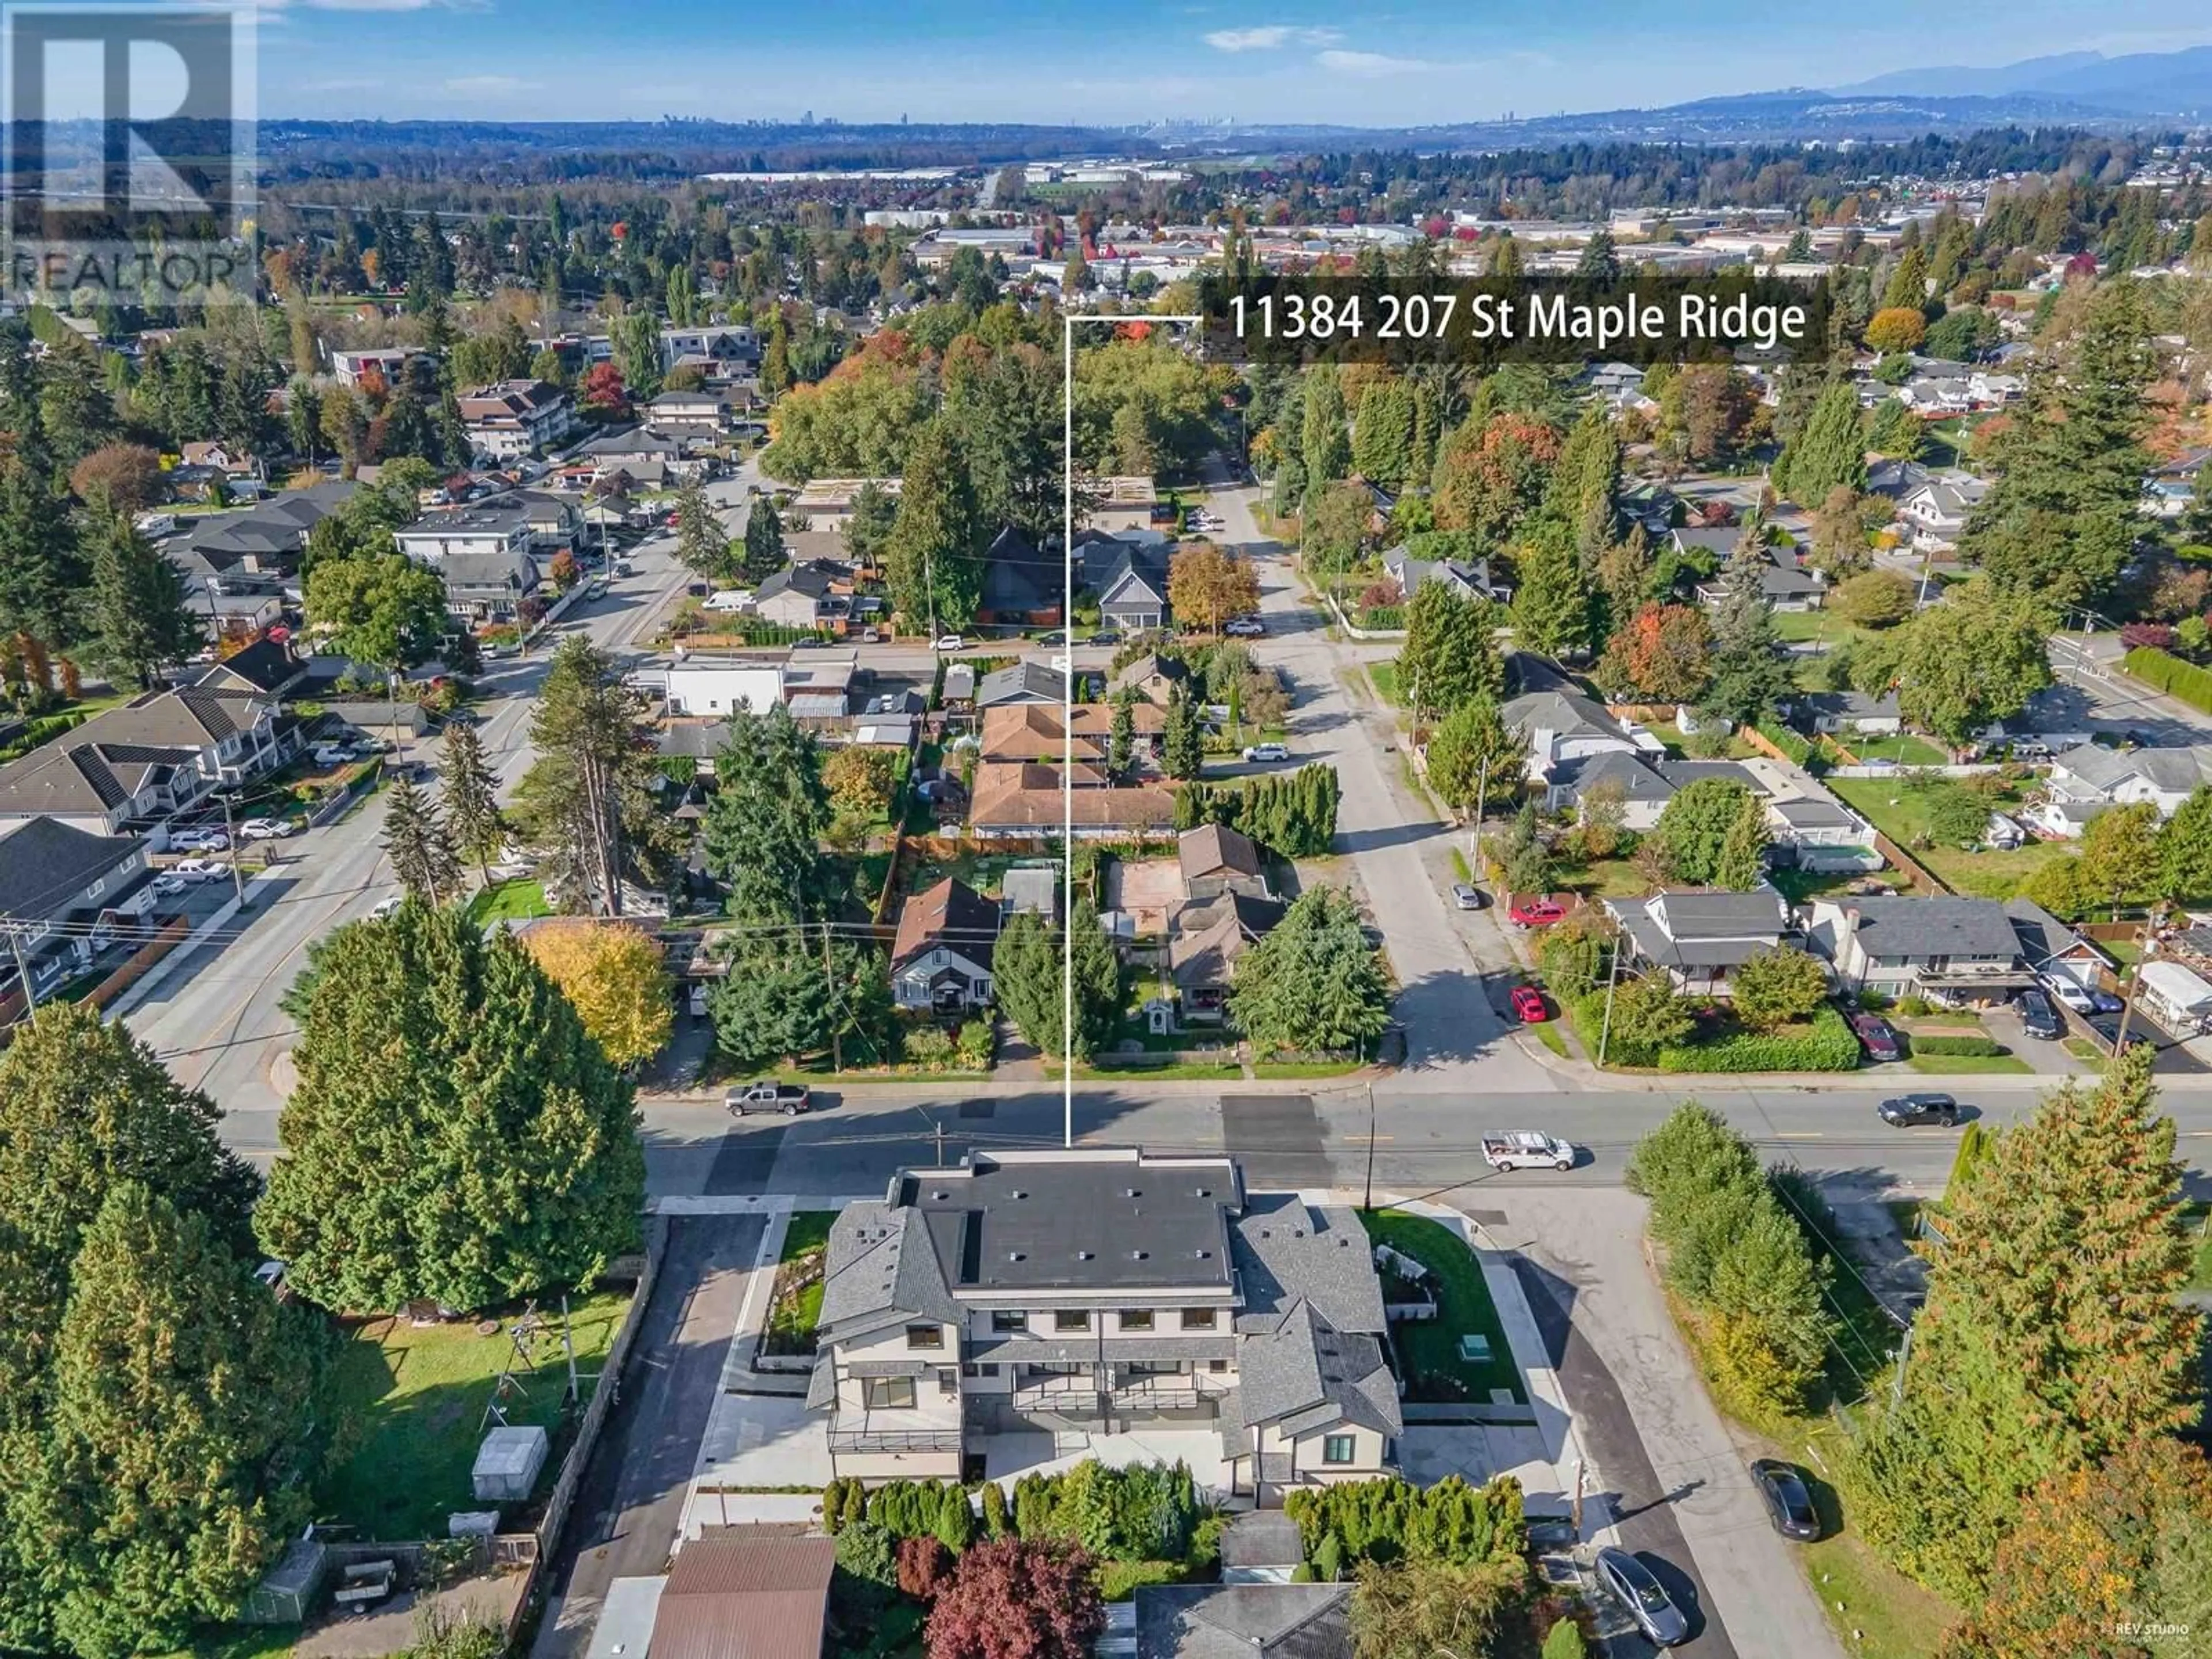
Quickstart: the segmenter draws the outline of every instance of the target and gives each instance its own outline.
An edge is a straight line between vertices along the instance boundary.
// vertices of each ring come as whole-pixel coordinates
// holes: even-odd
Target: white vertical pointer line
[[[1074,623],[1073,520],[1073,385],[1074,368],[1074,330],[1077,323],[1182,325],[1201,329],[1205,319],[1198,314],[1079,316],[1063,312],[1064,362],[1063,406],[1063,674],[1062,694],[1063,763],[1061,789],[1063,812],[1063,1147],[1073,1149],[1073,1040],[1074,1003],[1073,980],[1073,739]]]

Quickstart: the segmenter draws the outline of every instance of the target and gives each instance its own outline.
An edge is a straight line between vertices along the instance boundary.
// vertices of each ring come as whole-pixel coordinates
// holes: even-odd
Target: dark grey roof
[[[303,677],[303,666],[285,645],[265,638],[258,641],[209,668],[195,680],[196,688],[212,691],[237,690],[272,696]]]
[[[1768,793],[1756,774],[1741,763],[1733,761],[1664,758],[1656,763],[1656,770],[1678,789],[1705,780],[1717,779],[1737,784],[1762,798]]]
[[[755,592],[755,605],[789,590],[817,603],[830,595],[833,576],[843,574],[812,562],[793,565],[773,574],[761,584]]]
[[[2003,908],[2011,923],[2024,960],[2032,966],[2045,963],[2085,942],[2081,935],[2030,899],[2017,897],[2003,902]]]
[[[1664,967],[1685,970],[1707,970],[1733,967],[1778,944],[1785,917],[1778,895],[1768,891],[1746,894],[1698,892],[1663,893],[1648,899],[1607,901],[1607,908],[1620,921],[1641,958]]]
[[[993,611],[1035,611],[1060,606],[1065,598],[1066,570],[1060,556],[1042,554],[1025,534],[1012,526],[1003,528],[986,552],[980,599],[981,609]]]
[[[819,1328],[824,1340],[836,1340],[912,1318],[957,1324],[962,1312],[951,1297],[929,1241],[918,1233],[921,1219],[914,1212],[873,1200],[847,1205],[833,1224],[825,1255],[825,1275]]]
[[[1225,1568],[1278,1566],[1294,1567],[1305,1558],[1298,1525],[1281,1511],[1255,1510],[1233,1516],[1221,1539],[1221,1565]]]
[[[145,843],[137,838],[98,836],[47,817],[34,817],[0,836],[0,914],[19,921],[41,920],[64,914],[88,883],[133,856]]]
[[[1554,774],[1558,784],[1571,790],[1577,799],[1600,784],[1614,783],[1621,787],[1627,802],[1662,803],[1671,799],[1678,787],[1640,757],[1613,750],[1567,762]]]
[[[910,1171],[898,1179],[898,1200],[926,1228],[943,1284],[974,1291],[1115,1291],[1187,1286],[1230,1288],[1230,1242],[1224,1212],[1242,1195],[1236,1167],[1226,1157],[1156,1160],[1118,1157],[1110,1159],[973,1160],[963,1170]]]
[[[1238,1326],[1267,1328],[1297,1300],[1311,1302],[1341,1331],[1382,1333],[1386,1328],[1379,1283],[1374,1272],[1367,1234],[1350,1208],[1310,1206],[1291,1194],[1255,1194],[1236,1224],[1234,1244],[1245,1291],[1246,1311]]]
[[[400,530],[402,535],[456,535],[508,534],[529,523],[534,514],[523,503],[511,496],[491,497],[459,508],[437,508],[423,514]]]
[[[1794,701],[1801,709],[1835,718],[1886,719],[1900,717],[1901,709],[1899,694],[1893,690],[1877,696],[1850,690],[1838,691],[1815,691],[1798,694]]]
[[[446,554],[432,566],[442,578],[449,592],[503,589],[520,593],[527,592],[538,584],[539,574],[535,561],[526,553],[469,553]]]
[[[728,740],[729,730],[727,721],[674,721],[659,728],[655,736],[659,752],[666,756],[709,760],[718,755]]]
[[[1347,1611],[1352,1586],[1343,1583],[1146,1586],[1135,1592],[1136,1659],[1351,1659],[1353,1650]]]
[[[1669,532],[1680,547],[1701,549],[1717,554],[1724,564],[1743,537],[1741,526],[1716,526],[1695,528],[1676,528]]]
[[[982,676],[974,700],[981,708],[1012,703],[1048,703],[1057,706],[1063,702],[1066,692],[1066,675],[1042,663],[1027,659]]]
[[[1648,902],[1656,912],[1662,914],[1670,933],[1677,939],[1726,937],[1779,929],[1784,919],[1784,907],[1777,892],[1766,890],[1741,893],[1676,891],[1661,893]]]
[[[1856,815],[1838,803],[1811,797],[1805,797],[1775,803],[1771,810],[1794,830],[1850,827],[1862,822]]]
[[[1242,1421],[1249,1427],[1273,1422],[1285,1434],[1296,1435],[1348,1422],[1389,1435],[1403,1427],[1395,1382],[1375,1334],[1339,1331],[1310,1302],[1301,1300],[1270,1331],[1244,1334],[1238,1352],[1238,1392]]]
[[[1860,947],[1873,957],[1916,960],[1943,956],[2011,957],[2018,953],[2018,941],[2003,906],[1993,900],[1955,897],[1876,896],[1850,900],[1844,908],[1857,912]]]

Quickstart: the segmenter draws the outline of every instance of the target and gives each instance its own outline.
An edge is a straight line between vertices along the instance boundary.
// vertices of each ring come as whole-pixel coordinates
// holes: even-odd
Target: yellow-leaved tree
[[[636,926],[578,919],[544,922],[523,935],[527,950],[574,1006],[584,1027],[614,1065],[625,1067],[641,1063],[659,1051],[669,1037],[675,1012],[660,945]]]

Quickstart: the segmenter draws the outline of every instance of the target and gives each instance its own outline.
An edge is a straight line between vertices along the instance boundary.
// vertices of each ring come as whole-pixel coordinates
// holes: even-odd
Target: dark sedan
[[[1960,1109],[1954,1098],[1947,1094],[1917,1093],[1881,1101],[1877,1109],[1883,1121],[1895,1127],[1929,1124],[1954,1127],[1960,1119]]]
[[[1811,1496],[1797,1470],[1785,1462],[1762,1458],[1751,1463],[1750,1471],[1766,1505],[1771,1523],[1783,1537],[1802,1541],[1816,1541],[1820,1536],[1821,1528]]]
[[[1630,1614],[1644,1635],[1662,1648],[1679,1645],[1689,1638],[1688,1620],[1674,1604],[1654,1574],[1637,1557],[1614,1547],[1600,1549],[1594,1561],[1595,1574],[1602,1589]]]

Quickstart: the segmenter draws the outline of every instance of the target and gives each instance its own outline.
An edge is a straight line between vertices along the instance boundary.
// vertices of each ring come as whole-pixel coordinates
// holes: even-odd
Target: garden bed
[[[778,1263],[768,1322],[759,1348],[765,1356],[802,1356],[814,1353],[823,1291],[827,1241],[836,1212],[799,1211],[790,1213]]]
[[[1442,1223],[1399,1210],[1364,1212],[1360,1218],[1372,1241],[1388,1245],[1427,1268],[1433,1276],[1438,1315],[1436,1320],[1403,1322],[1391,1333],[1411,1402],[1491,1404],[1494,1392],[1506,1392],[1516,1403],[1527,1404],[1527,1394],[1477,1258],[1463,1241]],[[1463,1358],[1459,1339],[1468,1334],[1486,1338],[1491,1358],[1482,1360]]]

